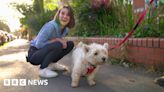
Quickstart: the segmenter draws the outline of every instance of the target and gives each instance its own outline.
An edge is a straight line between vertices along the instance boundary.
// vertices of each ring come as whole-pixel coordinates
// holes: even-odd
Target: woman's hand
[[[63,44],[63,48],[66,49],[67,47],[67,42],[65,40],[61,39],[60,38],[60,42]]]
[[[58,42],[62,43],[64,49],[67,48],[67,41],[64,40],[60,38],[54,38],[56,39],[51,39],[50,42]]]

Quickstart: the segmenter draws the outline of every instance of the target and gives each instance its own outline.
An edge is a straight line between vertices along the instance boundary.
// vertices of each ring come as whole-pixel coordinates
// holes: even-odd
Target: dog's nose
[[[106,61],[106,58],[104,57],[101,59],[104,61]]]

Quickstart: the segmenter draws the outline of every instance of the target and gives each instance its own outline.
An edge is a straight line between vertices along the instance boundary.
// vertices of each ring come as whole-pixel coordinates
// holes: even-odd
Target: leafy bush
[[[35,34],[37,34],[41,28],[44,24],[52,19],[53,19],[54,15],[54,11],[45,11],[44,13],[38,14],[29,15],[23,18],[20,19],[22,20],[20,20],[22,24],[24,24],[28,26],[33,32]]]
[[[73,30],[70,35],[75,36],[81,36],[85,37],[92,36],[97,36],[118,37],[123,37],[130,31],[131,31],[135,23],[135,20],[139,18],[139,16],[135,16],[133,13],[131,4],[126,4],[122,2],[125,0],[110,0],[113,2],[112,3],[108,5],[111,7],[107,7],[103,5],[101,5],[95,8],[92,6],[93,1],[97,1],[95,0],[71,0],[71,6],[73,7],[75,16],[76,18],[76,26]],[[43,0],[33,0],[35,1],[33,5],[16,5],[16,7],[25,17],[21,19],[21,23],[24,25],[28,26],[35,34],[39,31],[43,24],[53,18],[54,14],[54,12],[58,9],[54,10],[44,10],[44,5]],[[164,37],[164,21],[163,17],[159,17],[159,14],[163,13],[164,8],[163,7],[164,5],[159,5],[162,7],[158,7],[159,11],[157,10],[153,11],[153,9],[150,9],[150,11],[147,17],[137,29],[133,37]],[[51,6],[51,8],[55,7],[56,7],[56,5],[52,6],[51,1],[52,0],[48,1],[48,4],[51,4],[51,5],[47,5],[46,7]],[[152,14],[155,14],[152,16],[148,16],[153,12]],[[159,18],[159,23],[157,23],[157,18]],[[104,0],[107,1],[109,0]]]
[[[130,4],[125,4],[124,5],[123,0],[112,0],[112,8],[101,7],[97,9],[93,9],[91,5],[93,4],[91,4],[93,0],[72,0],[73,2],[73,6],[75,13],[77,21],[75,30],[73,34],[71,35],[78,36],[85,36],[83,37],[90,36],[99,36],[118,37],[123,37],[130,31],[131,31],[137,21],[135,20],[139,18],[138,14],[137,17],[134,13],[133,15],[132,5]],[[150,12],[148,12],[147,17],[137,29],[135,35],[134,33],[133,37],[163,37],[164,33],[163,32],[163,20],[161,17],[158,25],[156,21],[157,17],[160,13],[157,9],[154,12],[153,9],[150,9]],[[149,16],[151,13],[151,11],[154,15]]]
[[[20,19],[20,21],[22,25],[26,25],[28,28],[28,29],[32,30],[33,35],[34,34],[37,34],[41,28],[44,24],[52,19],[53,19],[54,16],[56,11],[58,10],[56,9],[57,10],[44,9],[44,5],[43,0],[34,0],[34,1],[33,5],[21,4],[22,5],[18,4],[13,4],[13,8],[14,6],[20,13],[24,15],[24,17]]]
[[[76,16],[77,20],[77,25],[75,29],[76,30],[74,34],[74,35],[83,36],[110,36],[119,37],[123,37],[132,26],[133,24],[132,13],[132,9],[131,11],[132,6],[130,5],[127,6],[129,7],[125,7],[121,2],[123,1],[121,0],[118,2],[117,3],[113,1],[110,5],[112,6],[109,8],[103,7],[103,6],[97,9],[93,9],[93,7],[91,7],[91,3],[90,0],[79,0],[73,2]]]
[[[148,13],[147,11],[147,16],[146,16],[144,21],[143,19],[143,22],[140,27],[139,27],[134,35],[136,37],[164,37],[164,16],[160,16],[164,14],[163,13],[164,5],[162,5],[158,7],[150,7]]]

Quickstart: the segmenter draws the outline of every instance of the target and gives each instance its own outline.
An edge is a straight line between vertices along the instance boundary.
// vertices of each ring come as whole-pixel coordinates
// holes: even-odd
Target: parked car
[[[13,40],[16,39],[16,38],[17,37],[12,34],[2,30],[0,30],[0,45],[3,45],[5,43]]]

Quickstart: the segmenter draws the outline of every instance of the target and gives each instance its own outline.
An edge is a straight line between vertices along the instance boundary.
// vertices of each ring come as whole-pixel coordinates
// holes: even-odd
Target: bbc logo
[[[4,86],[26,86],[26,79],[4,79]]]

